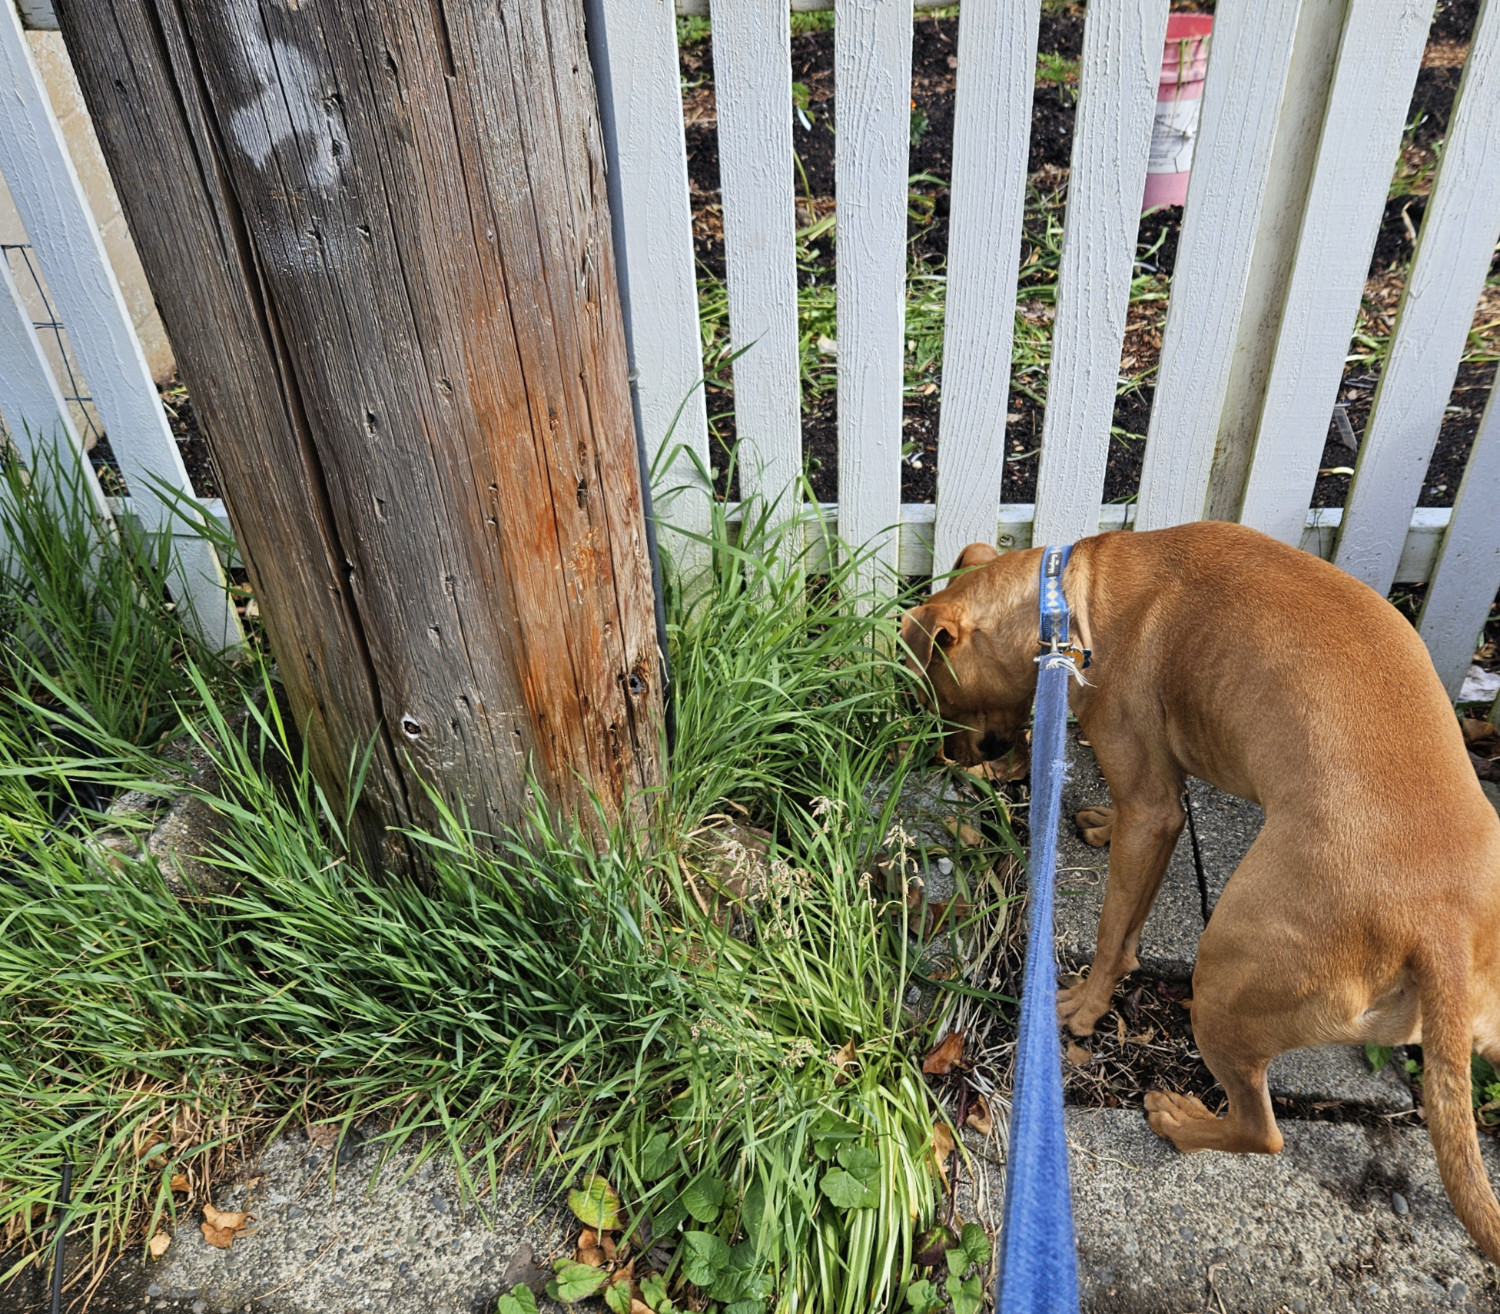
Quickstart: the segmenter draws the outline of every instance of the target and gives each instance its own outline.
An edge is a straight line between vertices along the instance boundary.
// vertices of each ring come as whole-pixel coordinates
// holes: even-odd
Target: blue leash
[[[1089,654],[1071,641],[1069,612],[1060,581],[1072,547],[1047,547],[1041,566],[1040,628],[1042,643],[1033,721],[1029,931],[1024,976],[996,1301],[996,1314],[1077,1314],[1079,1303],[1057,1033],[1053,916],[1056,857],[1065,757],[1068,679],[1089,664]]]

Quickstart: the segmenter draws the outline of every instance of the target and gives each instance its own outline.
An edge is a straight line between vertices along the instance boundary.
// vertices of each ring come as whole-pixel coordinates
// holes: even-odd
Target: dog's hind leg
[[[1164,771],[1156,788],[1143,787],[1144,782],[1136,779],[1127,798],[1116,798],[1108,877],[1097,937],[1096,953],[1084,983],[1058,992],[1058,1016],[1076,1036],[1090,1035],[1098,1019],[1108,1010],[1116,983],[1139,965],[1136,953],[1143,925],[1155,899],[1186,817],[1180,799],[1181,780]]]
[[[1267,1087],[1266,1074],[1270,1059],[1246,1048],[1204,1040],[1214,1034],[1206,1018],[1200,1033],[1200,1010],[1194,998],[1194,1025],[1200,1054],[1228,1095],[1228,1111],[1224,1117],[1215,1116],[1196,1096],[1157,1091],[1148,1092],[1144,1100],[1150,1126],[1158,1135],[1171,1140],[1181,1152],[1209,1149],[1238,1153],[1277,1153],[1284,1143],[1276,1122]]]

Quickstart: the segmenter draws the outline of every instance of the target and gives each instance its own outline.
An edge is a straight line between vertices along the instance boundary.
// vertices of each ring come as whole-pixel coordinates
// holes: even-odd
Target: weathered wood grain
[[[1018,261],[1024,208],[1040,1],[969,0],[960,11],[942,385],[937,468],[936,562],[945,570],[969,542],[991,540],[1001,499]]]
[[[593,87],[579,3],[509,0],[485,8],[401,0],[262,7],[247,0],[63,0],[59,15],[189,387],[200,407],[298,720],[307,726],[321,780],[338,791],[350,757],[375,740],[361,831],[368,852],[385,824],[437,824],[428,786],[483,830],[518,823],[530,803],[529,771],[557,806],[586,812],[589,789],[617,816],[628,793],[660,782],[660,719],[652,599]]]
[[[1500,584],[1500,452],[1500,389],[1492,390],[1451,514],[1450,520],[1417,626],[1450,697],[1456,697]]]
[[[835,91],[838,117],[835,150],[837,208],[838,472],[841,537],[854,548],[868,553],[858,574],[860,592],[892,587],[899,519],[906,268],[905,240],[910,126],[912,17],[909,6],[887,0],[837,0],[835,7]]]
[[[1141,476],[1137,525],[1145,530],[1201,519],[1205,513],[1211,472],[1250,269],[1301,0],[1265,0],[1261,5],[1229,4],[1216,13],[1197,140],[1176,260]]]
[[[115,275],[14,7],[5,3],[0,10],[0,138],[0,174],[5,177],[122,474],[137,501],[142,521],[152,533],[170,533],[176,523],[171,496],[191,498],[192,488]],[[239,644],[244,637],[226,591],[224,572],[212,548],[199,538],[179,538],[171,585],[175,599],[208,644],[220,650]]]
[[[1432,0],[1351,0],[1285,304],[1239,519],[1289,543],[1296,543],[1313,488],[1389,184],[1389,180],[1432,15]]]
[[[1168,9],[1164,0],[1143,0],[1139,3],[1096,5],[1086,19],[1050,371],[1037,483],[1037,533],[1047,542],[1067,542],[1093,532],[1092,518],[1101,500],[1116,391]]]
[[[702,536],[709,527],[709,490],[704,474],[710,465],[686,151],[674,13],[670,0],[589,0],[590,37],[610,165],[609,178],[621,299],[644,444],[654,468],[655,512],[661,524]],[[706,551],[689,537],[667,533],[670,555],[689,574],[705,562]]]
[[[740,487],[746,496],[784,505],[783,515],[793,514],[802,467],[791,111],[790,28],[788,7],[780,0],[714,0],[713,56],[730,336]]]
[[[1481,10],[1400,308],[1390,352],[1381,375],[1370,420],[1361,445],[1335,563],[1384,595],[1390,589],[1400,548],[1400,530],[1417,502],[1500,231],[1500,3],[1489,3]]]

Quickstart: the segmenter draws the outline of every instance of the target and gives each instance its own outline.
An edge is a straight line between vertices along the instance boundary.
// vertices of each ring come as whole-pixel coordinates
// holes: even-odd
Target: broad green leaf
[[[839,1208],[876,1208],[879,1203],[879,1191],[843,1169],[833,1169],[824,1175],[820,1184],[823,1193]]]
[[[689,1231],[684,1234],[684,1247],[681,1253],[683,1275],[690,1282],[699,1287],[710,1287],[730,1262],[730,1248],[719,1238],[705,1231]]]
[[[704,1224],[711,1223],[718,1217],[724,1196],[724,1184],[706,1172],[698,1175],[684,1189],[681,1196],[681,1204],[695,1220]]]
[[[643,1279],[640,1283],[643,1301],[657,1314],[675,1314],[675,1304],[668,1298],[666,1279],[660,1275],[653,1274]]]
[[[499,1296],[496,1314],[537,1314],[537,1305],[533,1292],[526,1285],[516,1285],[510,1293]]]
[[[667,1132],[658,1132],[649,1138],[641,1149],[638,1168],[641,1178],[647,1182],[659,1180],[671,1169],[676,1159],[675,1145]]]
[[[604,1289],[604,1303],[615,1314],[630,1314],[631,1302],[630,1286],[628,1282],[611,1283]]]
[[[943,1307],[944,1298],[931,1281],[923,1279],[914,1282],[907,1288],[907,1302],[913,1314],[935,1314]]]
[[[877,1151],[868,1147],[853,1145],[846,1145],[839,1148],[837,1155],[840,1165],[852,1175],[867,1182],[876,1172],[880,1165],[880,1157]]]
[[[600,1231],[619,1230],[622,1226],[620,1211],[621,1203],[618,1195],[605,1178],[595,1175],[584,1179],[582,1189],[571,1190],[568,1195],[569,1208],[584,1226]]]
[[[953,1305],[954,1314],[978,1314],[984,1303],[984,1295],[978,1274],[961,1281],[952,1275],[947,1279],[946,1288]]]
[[[1364,1046],[1365,1055],[1373,1073],[1378,1073],[1384,1070],[1390,1062],[1392,1054],[1391,1047],[1370,1043]]]
[[[574,1302],[595,1294],[609,1278],[607,1272],[601,1268],[596,1268],[567,1259],[557,1260],[554,1266],[556,1277],[555,1281],[557,1298],[567,1302]]]
[[[763,1299],[741,1299],[728,1304],[724,1308],[723,1314],[764,1314],[767,1302]]]
[[[687,1217],[687,1211],[680,1197],[653,1216],[652,1223],[654,1237],[659,1240],[668,1241],[672,1234]]]
[[[959,1244],[973,1264],[983,1267],[989,1263],[992,1252],[990,1240],[984,1228],[976,1223],[970,1222],[963,1225]]]

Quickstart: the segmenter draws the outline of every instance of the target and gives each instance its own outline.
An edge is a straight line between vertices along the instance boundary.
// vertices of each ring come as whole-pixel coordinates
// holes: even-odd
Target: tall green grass
[[[5,695],[16,706],[61,698],[94,739],[70,758],[0,730],[0,787],[5,799],[0,888],[0,1230],[26,1263],[45,1239],[62,1156],[75,1160],[75,1220],[99,1253],[149,1236],[180,1207],[169,1183],[183,1173],[200,1188],[231,1152],[301,1120],[357,1125],[388,1147],[447,1154],[468,1193],[486,1195],[513,1148],[553,1182],[599,1171],[675,1255],[667,1279],[717,1309],[896,1310],[912,1277],[913,1235],[935,1212],[931,1101],[918,1065],[931,1037],[906,1005],[911,972],[901,839],[892,860],[892,798],[933,727],[904,695],[908,677],[891,653],[892,601],[854,607],[852,561],[838,556],[814,579],[769,515],[734,529],[720,518],[707,541],[712,571],[672,600],[669,634],[678,704],[672,783],[655,832],[618,834],[603,848],[541,810],[512,835],[475,836],[451,814],[437,833],[412,836],[431,859],[423,884],[359,868],[342,842],[345,821],[309,774],[274,698],[274,673],[252,656],[249,685],[226,679],[174,632],[166,669],[122,659],[95,714],[96,674],[64,671],[56,645],[12,642]],[[169,790],[153,748],[176,730],[214,764],[216,784],[191,787],[218,817],[218,836],[202,865],[165,871],[129,829],[107,849],[87,827],[51,828],[45,799],[80,771],[111,785]],[[8,577],[26,633],[85,634],[97,597],[56,595]],[[108,560],[128,547],[94,534],[90,550]],[[150,641],[161,646],[174,618],[158,608]],[[67,649],[90,661],[100,635]]]

